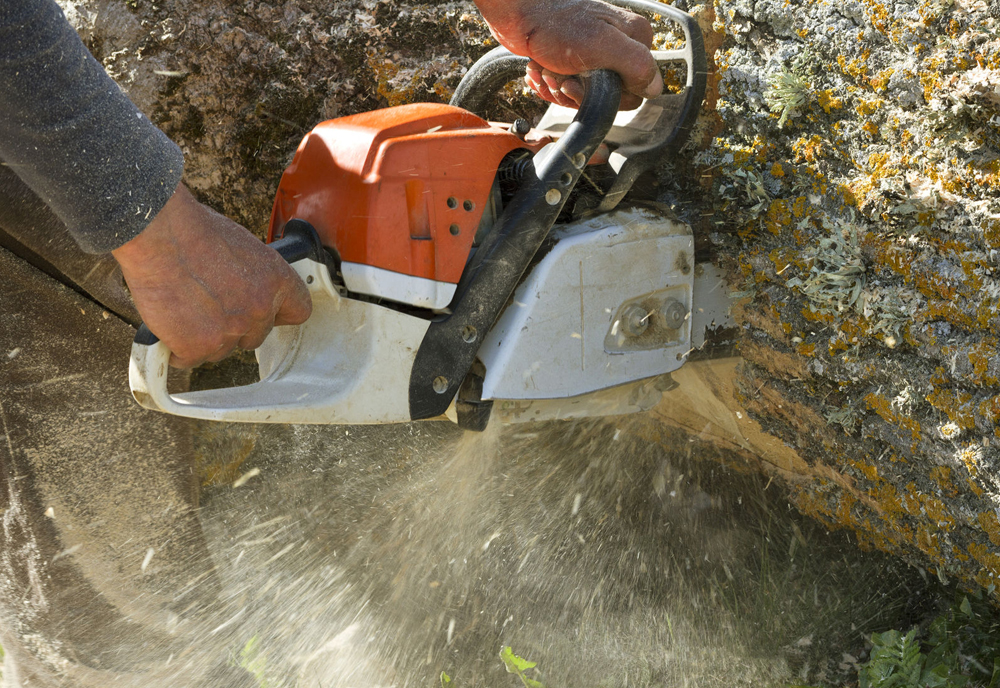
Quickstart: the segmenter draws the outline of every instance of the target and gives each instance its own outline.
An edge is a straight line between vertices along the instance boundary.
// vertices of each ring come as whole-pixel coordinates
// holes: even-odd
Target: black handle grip
[[[267,245],[276,251],[290,264],[308,257],[317,262],[325,262],[327,254],[315,229],[306,221],[299,219],[293,219],[286,224],[281,238]],[[139,327],[133,341],[137,345],[150,346],[155,344],[160,340],[143,322]]]
[[[326,251],[316,231],[310,223],[297,218],[291,220],[285,224],[281,238],[267,245],[276,251],[290,264],[306,258],[322,263],[326,261]]]
[[[529,58],[516,55],[501,46],[488,52],[473,65],[459,83],[449,103],[453,106],[462,108],[478,115],[487,100],[509,82],[524,74]]]
[[[529,161],[520,187],[478,249],[463,278],[449,317],[431,323],[417,352],[411,372],[409,390],[410,417],[415,420],[434,417],[444,413],[472,366],[485,333],[492,327],[557,218],[589,159],[610,130],[616,116],[621,97],[621,79],[616,73],[598,69],[584,80],[585,95],[573,121],[561,138],[550,144]],[[469,338],[468,332],[481,333]]]

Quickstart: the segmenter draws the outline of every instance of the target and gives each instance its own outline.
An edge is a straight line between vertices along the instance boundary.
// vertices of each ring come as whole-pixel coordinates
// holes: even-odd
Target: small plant
[[[533,669],[537,672],[536,663],[523,659],[515,654],[510,646],[504,646],[499,655],[505,666],[508,673],[512,673],[518,676],[525,688],[545,688],[543,683],[539,681],[526,676],[526,672]]]
[[[810,264],[810,272],[805,278],[793,277],[785,284],[790,288],[797,288],[812,302],[814,311],[831,314],[841,313],[850,308],[856,307],[866,285],[866,268],[862,258],[860,232],[856,224],[837,219],[836,224],[823,218],[823,226],[832,233],[820,240],[817,246],[806,247],[801,256]]]
[[[811,84],[809,80],[797,72],[786,68],[771,77],[768,81],[770,88],[765,97],[772,113],[780,113],[779,128],[783,128],[789,117],[797,112],[810,101],[812,94]]]
[[[905,634],[895,630],[873,634],[870,659],[859,668],[859,688],[970,688],[977,686],[1000,688],[1000,640],[996,633],[1000,629],[995,610],[979,597],[963,597],[955,606],[933,620],[925,631],[917,626]]]
[[[266,665],[266,656],[262,650],[259,636],[255,635],[244,645],[237,658],[235,657],[233,663],[253,675],[259,684],[260,688],[270,688],[271,685],[265,677]]]
[[[442,671],[440,675],[440,680],[441,688],[445,688],[446,685],[451,683],[451,678],[446,672]]]

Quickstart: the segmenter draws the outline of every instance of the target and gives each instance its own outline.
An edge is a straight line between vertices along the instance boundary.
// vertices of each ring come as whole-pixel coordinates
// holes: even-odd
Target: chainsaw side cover
[[[552,249],[535,265],[483,343],[479,353],[486,370],[481,398],[499,400],[529,400],[568,398],[670,372],[680,367],[691,348],[691,314],[694,276],[693,240],[690,227],[661,213],[643,208],[617,211],[554,229]],[[641,315],[631,330],[624,321],[628,313]],[[673,320],[664,319],[664,312],[673,314]]]
[[[463,272],[501,160],[515,148],[533,148],[515,135],[460,108],[439,104],[410,104],[322,122],[304,138],[280,182],[271,217],[269,241],[279,238],[286,222],[298,217],[315,227],[324,245],[337,251],[345,284],[350,291],[427,308],[444,308],[450,302]]]

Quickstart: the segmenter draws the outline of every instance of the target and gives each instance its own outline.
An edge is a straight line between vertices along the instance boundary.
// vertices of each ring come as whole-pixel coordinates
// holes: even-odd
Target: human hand
[[[584,96],[581,81],[572,76],[596,69],[609,69],[618,73],[624,82],[621,109],[633,109],[641,104],[643,98],[656,97],[662,93],[663,81],[650,51],[654,32],[646,19],[629,11],[595,0],[475,0],[493,35],[502,45],[516,54],[531,58],[525,77],[526,83],[545,100],[569,107],[577,107]]]
[[[236,348],[257,349],[273,326],[303,323],[311,313],[311,298],[301,279],[279,255],[238,224],[204,206],[181,184],[153,221],[140,235],[111,252],[120,265],[138,311],[147,326],[172,351],[170,365],[186,369],[207,361],[219,361]]]

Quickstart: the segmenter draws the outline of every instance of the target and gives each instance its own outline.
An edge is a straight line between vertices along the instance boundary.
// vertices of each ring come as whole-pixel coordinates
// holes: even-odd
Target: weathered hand
[[[513,53],[531,58],[525,79],[528,85],[547,101],[571,107],[577,106],[584,95],[581,83],[570,76],[596,69],[611,69],[622,76],[624,89],[621,109],[632,109],[640,104],[643,97],[655,97],[663,91],[663,81],[649,50],[654,36],[647,19],[628,11],[596,0],[475,0],[496,39]]]
[[[145,323],[172,352],[170,365],[185,368],[204,362],[221,360],[235,348],[253,349],[259,346],[274,325],[299,324],[307,319],[311,311],[309,292],[298,276],[279,255],[241,226],[198,202],[182,183],[151,224],[138,236],[112,252],[120,264],[138,310]]]

